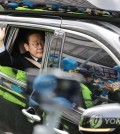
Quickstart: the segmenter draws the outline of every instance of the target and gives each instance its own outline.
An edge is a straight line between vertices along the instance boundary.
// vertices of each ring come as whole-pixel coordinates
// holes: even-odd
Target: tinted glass
[[[110,90],[110,88],[107,89],[106,84],[113,85],[115,82],[116,84],[113,89],[114,91],[116,86],[118,91],[119,89],[116,82],[119,80],[119,67],[113,59],[104,49],[94,42],[86,38],[72,34],[67,33],[66,36],[63,49],[62,54],[61,68],[68,73],[79,74],[83,75],[83,79],[80,83],[85,85],[81,85],[82,89],[82,94],[87,108],[92,106],[106,103],[110,103],[113,101],[119,102],[119,95],[116,95],[118,99],[112,99],[115,97],[111,97],[112,95],[114,96]],[[86,96],[88,93],[88,99],[91,99],[91,104],[87,106],[88,103],[87,100],[85,101]],[[105,97],[105,99],[110,99],[111,101],[109,102],[108,100],[104,102],[101,97]],[[98,102],[96,104],[96,100],[97,98]],[[88,89],[88,91],[86,92],[84,91]],[[100,96],[100,100],[99,98]]]

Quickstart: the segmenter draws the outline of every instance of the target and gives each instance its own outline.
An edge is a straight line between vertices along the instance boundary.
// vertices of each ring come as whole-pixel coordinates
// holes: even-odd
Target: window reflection
[[[0,73],[1,71],[0,80],[0,85],[8,90],[14,91],[20,94],[21,94],[26,90],[24,86],[22,86],[18,83],[22,82],[20,83],[26,83],[27,79],[27,72],[26,72],[12,68],[4,66],[0,66]]]
[[[120,87],[117,81],[119,81],[120,75],[120,67],[118,66],[117,65],[117,69],[115,69],[116,65],[115,61],[112,58],[106,51],[97,44],[94,42],[83,37],[67,33],[66,36],[64,43],[64,46],[62,51],[62,55],[61,59],[62,59],[61,65],[61,69],[69,73],[79,74],[83,76],[83,78],[80,83],[83,98],[84,102],[85,102],[83,106],[80,107],[87,108],[91,107],[95,105],[99,105],[107,103],[120,102],[120,98],[119,96],[120,92]],[[112,89],[111,91],[111,87],[115,87]]]
[[[8,81],[4,79],[1,79],[0,82],[1,80],[0,84],[5,87],[18,93],[22,93],[23,91],[23,90],[20,86],[16,85],[15,84]]]
[[[21,83],[25,83],[27,75],[26,76],[26,72],[21,72],[23,71],[13,69],[8,67],[0,67],[0,68],[4,70],[4,71],[0,70],[0,97],[1,97],[10,102],[18,105],[22,107],[25,107],[26,105],[26,98],[27,96],[25,94],[26,90],[27,90],[25,86],[25,84],[21,85],[23,84],[19,84]],[[7,70],[6,73],[5,71],[4,73],[5,69]],[[19,72],[19,76],[18,74]]]

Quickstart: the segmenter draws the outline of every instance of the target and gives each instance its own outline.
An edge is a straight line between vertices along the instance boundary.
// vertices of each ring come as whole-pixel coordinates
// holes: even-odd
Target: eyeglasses
[[[44,46],[44,42],[42,40],[41,42],[37,42],[29,43],[30,44],[36,48],[40,45],[41,46],[43,47]]]

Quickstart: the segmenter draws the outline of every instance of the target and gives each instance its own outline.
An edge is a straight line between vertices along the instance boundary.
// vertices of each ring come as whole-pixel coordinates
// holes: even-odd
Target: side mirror
[[[97,132],[108,132],[113,131],[117,128],[120,127],[120,104],[115,104],[115,103],[113,104],[107,104],[93,107],[86,110],[85,110],[81,116],[79,128],[80,132],[82,129],[82,131]]]

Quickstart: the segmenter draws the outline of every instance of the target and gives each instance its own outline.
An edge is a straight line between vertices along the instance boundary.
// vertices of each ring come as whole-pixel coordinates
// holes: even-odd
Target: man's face
[[[43,54],[44,44],[44,42],[41,36],[42,35],[40,35],[36,33],[31,35],[30,35],[28,39],[28,44],[25,44],[24,46],[27,52],[28,51],[29,51],[31,55],[37,58],[42,58]]]

